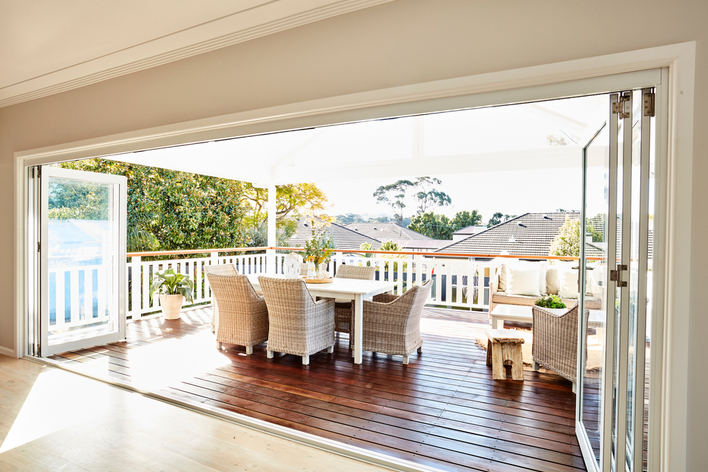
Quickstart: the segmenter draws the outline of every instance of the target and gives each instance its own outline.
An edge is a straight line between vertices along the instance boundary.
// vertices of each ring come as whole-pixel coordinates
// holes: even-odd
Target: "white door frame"
[[[49,179],[53,177],[85,183],[100,183],[112,186],[113,190],[108,206],[115,215],[110,217],[110,221],[118,223],[111,230],[114,249],[111,266],[114,271],[111,285],[110,296],[106,297],[110,302],[111,318],[116,321],[115,328],[108,332],[50,346],[48,335],[50,329],[49,322],[49,299],[48,278],[39,277],[45,283],[40,283],[41,289],[40,303],[37,321],[40,327],[41,357],[47,357],[53,354],[124,340],[126,335],[126,325],[127,303],[126,297],[127,275],[126,263],[127,227],[127,178],[124,176],[90,172],[69,169],[48,167],[43,169],[40,179],[42,189],[40,203],[41,209],[36,217],[41,219],[40,228],[41,239],[43,248],[40,252],[41,267],[49,268],[48,257],[50,250],[46,247],[49,240],[48,219],[48,203],[49,193],[47,189]],[[60,312],[55,315],[59,318]]]
[[[666,114],[667,120],[657,120],[657,174],[666,178],[656,180],[656,222],[654,265],[655,277],[655,338],[663,350],[662,357],[652,372],[652,384],[662,386],[654,391],[650,417],[660,424],[660,435],[652,437],[650,447],[652,464],[660,458],[662,470],[686,470],[685,448],[687,416],[689,298],[691,250],[691,209],[695,64],[695,41],[563,62],[364,92],[219,116],[23,151],[15,152],[15,246],[18,254],[26,255],[27,170],[29,166],[186,143],[327,124],[454,109],[530,101],[640,87],[655,73],[649,69],[667,68],[657,96],[663,97],[657,104],[657,112]],[[21,357],[25,351],[25,301],[28,296],[24,256],[15,257],[16,289],[15,355]]]

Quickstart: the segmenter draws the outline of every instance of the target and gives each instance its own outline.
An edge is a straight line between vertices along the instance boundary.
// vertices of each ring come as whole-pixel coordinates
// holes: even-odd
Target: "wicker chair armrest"
[[[378,320],[385,320],[388,324],[404,325],[408,317],[408,311],[397,308],[395,302],[384,303],[373,301],[363,301],[363,310],[365,319]]]
[[[314,302],[317,307],[329,305],[330,301],[333,305],[335,300],[334,298],[321,298],[317,297],[319,298]]]
[[[383,303],[390,303],[398,299],[400,297],[399,296],[388,293],[383,293],[374,296],[373,299],[374,302]]]

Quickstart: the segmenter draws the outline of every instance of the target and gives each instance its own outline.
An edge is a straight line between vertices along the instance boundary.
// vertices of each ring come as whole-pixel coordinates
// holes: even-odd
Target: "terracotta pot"
[[[168,295],[168,294],[161,293],[159,296],[163,314],[165,319],[169,320],[180,319],[181,308],[185,297],[181,294]]]

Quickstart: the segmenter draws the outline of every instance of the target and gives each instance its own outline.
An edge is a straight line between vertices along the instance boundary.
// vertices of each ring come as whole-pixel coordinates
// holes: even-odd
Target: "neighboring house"
[[[331,234],[337,249],[341,250],[350,249],[348,250],[360,249],[361,243],[371,243],[374,250],[378,249],[381,245],[381,241],[375,238],[370,237],[336,223],[328,223],[316,217],[301,217],[298,222],[297,232],[288,240],[289,245],[293,247],[304,247],[307,240],[312,237],[312,223],[313,219],[319,224],[327,224],[328,232]]]
[[[453,233],[453,242],[456,242],[465,239],[470,236],[480,233],[489,229],[483,225],[477,225],[475,226],[469,226],[458,230]]]
[[[487,256],[507,255],[548,256],[552,241],[567,218],[578,219],[581,215],[576,212],[554,212],[552,213],[527,213],[479,232],[459,241],[453,243],[438,250],[439,253],[446,253],[465,254]],[[605,252],[599,247],[591,244],[587,246],[592,248],[588,256],[601,255]]]
[[[349,223],[346,227],[361,234],[375,239],[382,242],[387,241],[391,241],[399,245],[402,251],[419,251],[421,252],[434,251],[446,245],[449,241],[436,240],[408,228],[405,228],[395,223]]]

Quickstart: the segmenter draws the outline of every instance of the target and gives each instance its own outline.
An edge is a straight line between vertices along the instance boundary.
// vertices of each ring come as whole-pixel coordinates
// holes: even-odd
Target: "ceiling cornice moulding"
[[[261,8],[225,18],[220,20],[148,42],[15,84],[0,89],[0,108],[67,91],[223,48],[325,19],[389,2],[395,0],[309,0],[310,8],[303,12],[301,2],[276,2],[265,5]],[[273,20],[263,21],[275,16],[281,16]]]

